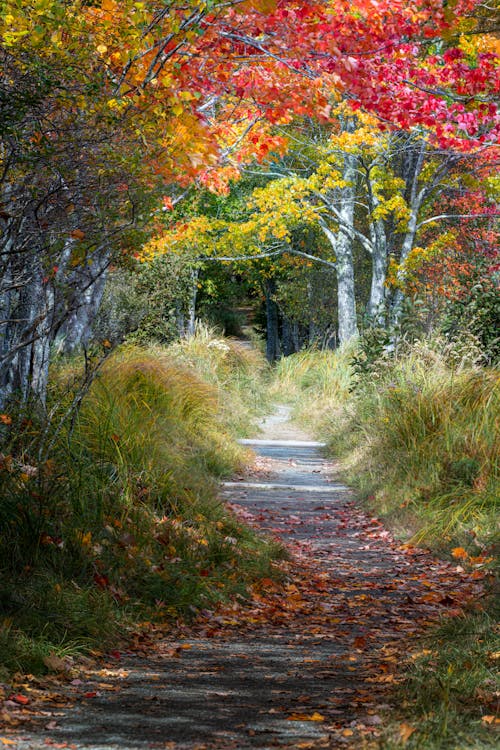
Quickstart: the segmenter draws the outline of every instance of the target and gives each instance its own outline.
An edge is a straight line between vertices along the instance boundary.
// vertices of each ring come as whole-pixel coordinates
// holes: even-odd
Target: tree
[[[4,0],[0,14],[3,131],[1,200],[2,206],[3,286],[0,290],[3,348],[1,387],[4,401],[15,389],[26,399],[31,392],[43,400],[51,341],[64,332],[69,347],[84,341],[101,297],[102,280],[111,261],[138,248],[137,226],[144,225],[164,197],[173,204],[194,180],[222,192],[237,175],[237,165],[284,149],[283,138],[271,129],[313,112],[327,122],[332,98],[341,92],[354,106],[376,112],[388,126],[427,126],[435,142],[465,150],[491,141],[497,132],[493,99],[497,77],[492,45],[476,50],[474,60],[448,36],[480,3],[471,1],[420,0],[417,4],[322,1],[311,3],[264,0],[212,2],[104,0],[89,3],[78,0]]]

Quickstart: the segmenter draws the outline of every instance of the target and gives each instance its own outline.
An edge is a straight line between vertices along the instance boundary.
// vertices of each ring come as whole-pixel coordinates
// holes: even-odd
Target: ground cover
[[[236,593],[244,594],[249,583],[262,575],[272,575],[273,560],[280,550],[247,528],[226,511],[217,497],[217,479],[235,472],[245,463],[245,451],[237,446],[233,436],[250,424],[258,408],[242,398],[243,390],[256,390],[266,366],[256,353],[229,342],[224,342],[204,332],[190,341],[168,349],[124,347],[107,359],[72,418],[61,421],[79,392],[81,373],[79,364],[63,362],[55,366],[49,405],[51,423],[41,413],[3,415],[4,446],[0,466],[1,495],[0,556],[0,668],[4,674],[20,671],[40,673],[51,671],[53,664],[93,649],[103,649],[134,630],[137,622],[189,618],[199,608]]]

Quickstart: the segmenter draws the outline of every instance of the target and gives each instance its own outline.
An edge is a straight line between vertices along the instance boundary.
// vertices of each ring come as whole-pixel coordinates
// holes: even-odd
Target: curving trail
[[[349,489],[334,480],[334,466],[322,456],[322,446],[289,424],[287,407],[281,407],[265,422],[260,440],[248,441],[259,457],[256,469],[241,481],[225,483],[223,494],[241,517],[283,540],[291,551],[292,561],[286,565],[286,579],[281,586],[267,579],[256,592],[250,608],[237,602],[218,613],[208,613],[189,630],[179,633],[176,643],[162,641],[149,656],[126,656],[89,676],[85,683],[68,686],[77,700],[76,706],[40,718],[31,733],[25,732],[15,741],[18,748],[70,747],[79,750],[114,750],[118,748],[170,748],[181,750],[268,748],[360,747],[363,742],[375,743],[391,705],[391,689],[396,677],[396,668],[413,637],[438,616],[458,611],[461,601],[479,591],[480,585],[446,563],[436,561],[427,552],[396,543],[379,521],[363,513]]]

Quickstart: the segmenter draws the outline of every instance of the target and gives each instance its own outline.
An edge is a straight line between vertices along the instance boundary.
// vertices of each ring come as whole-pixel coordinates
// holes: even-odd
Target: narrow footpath
[[[363,512],[349,489],[335,479],[335,467],[323,457],[323,446],[289,424],[287,407],[279,407],[256,440],[243,441],[258,454],[255,467],[242,480],[224,483],[223,494],[239,516],[284,542],[291,560],[284,564],[284,581],[264,580],[249,606],[237,601],[218,613],[206,613],[189,629],[178,632],[176,641],[162,641],[150,655],[125,655],[66,687],[74,693],[75,706],[47,711],[31,729],[14,738],[16,748],[66,747],[91,750],[170,748],[174,750],[294,748],[375,747],[386,716],[394,709],[391,697],[399,663],[410,647],[415,636],[441,615],[458,612],[460,603],[480,590],[480,585],[455,567],[436,560],[427,552],[396,542],[379,521]]]

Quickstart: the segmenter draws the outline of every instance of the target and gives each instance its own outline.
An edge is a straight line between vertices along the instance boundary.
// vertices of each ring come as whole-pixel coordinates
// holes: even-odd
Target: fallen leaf
[[[466,559],[468,558],[468,554],[466,550],[461,547],[457,547],[452,549],[452,555],[454,558],[461,559]]]
[[[18,695],[10,695],[9,700],[21,705],[26,705],[30,703],[30,699],[28,697],[21,694],[16,694]]]
[[[410,737],[417,729],[406,723],[402,723],[399,728],[400,738],[403,743],[406,743]]]
[[[354,733],[352,729],[347,728],[342,731],[342,736],[347,737],[353,736]]]
[[[317,722],[326,720],[324,716],[317,712],[310,715],[304,714],[293,714],[286,719],[289,721],[312,721]]]
[[[43,658],[43,662],[47,668],[51,671],[56,672],[63,672],[68,671],[69,667],[68,663],[63,659],[59,657],[56,654],[52,653],[47,656]]]
[[[354,639],[353,645],[355,649],[363,649],[365,648],[367,643],[366,638],[362,636],[359,636]]]

